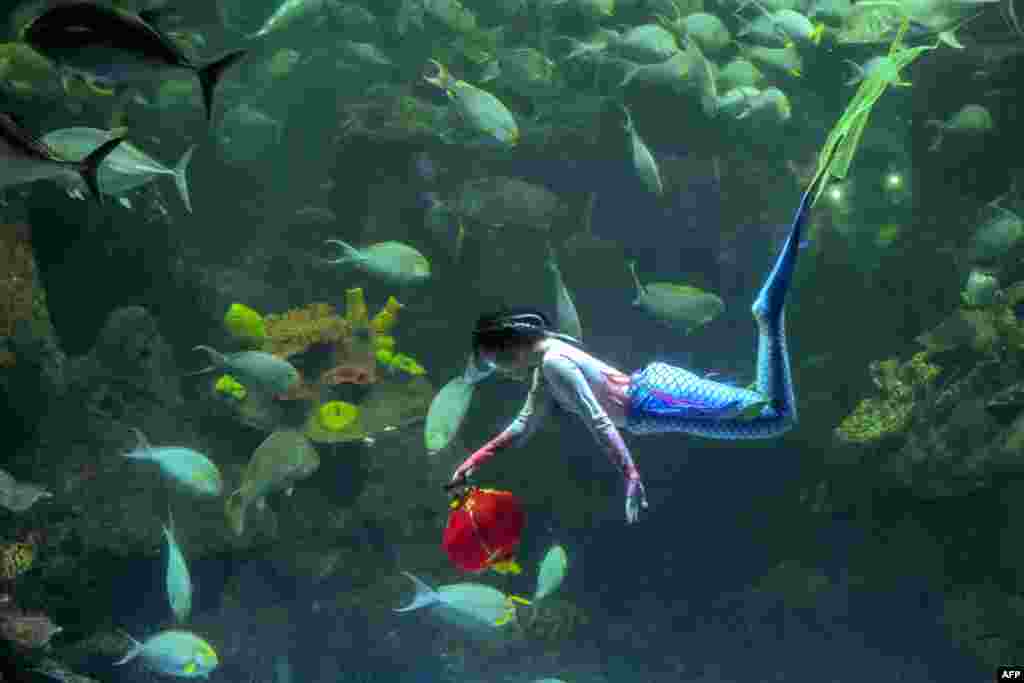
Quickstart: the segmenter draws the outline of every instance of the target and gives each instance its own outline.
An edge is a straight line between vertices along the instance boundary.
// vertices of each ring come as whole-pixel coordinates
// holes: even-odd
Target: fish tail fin
[[[241,536],[244,532],[247,503],[247,499],[241,495],[240,489],[229,495],[225,502],[225,514],[230,527],[236,536]]]
[[[193,351],[202,351],[208,354],[213,365],[191,373],[186,374],[185,376],[192,376],[212,371],[225,366],[227,362],[227,358],[223,354],[208,346],[202,345],[193,346]]]
[[[102,204],[102,196],[100,190],[98,174],[102,163],[124,139],[122,138],[114,138],[102,144],[78,164],[79,172],[90,192],[97,201]]]
[[[627,67],[625,75],[619,84],[617,88],[622,89],[629,85],[641,70],[641,66],[631,63]]]
[[[411,602],[404,607],[396,608],[392,611],[399,612],[404,612],[411,611],[435,604],[440,601],[440,596],[435,590],[423,581],[411,573],[402,571],[402,574],[411,580],[414,584],[416,592]]]
[[[212,120],[214,91],[225,71],[247,55],[248,50],[242,49],[232,51],[213,62],[199,68],[196,72],[200,82],[201,90],[208,121]]]
[[[193,155],[196,145],[192,145],[186,151],[173,169],[175,183],[182,200],[188,212],[192,214],[192,207],[190,199],[190,194],[188,182],[187,171]]]
[[[356,262],[360,259],[360,252],[353,246],[343,241],[334,239],[325,240],[325,244],[334,245],[338,247],[341,252],[341,256],[336,259],[329,259],[328,263],[336,265],[343,265]]]
[[[639,294],[641,295],[646,291],[638,276],[636,268],[636,259],[627,262],[627,266],[637,288]]]
[[[149,458],[149,452],[151,445],[142,430],[136,427],[131,427],[136,439],[136,444],[135,449],[124,454],[123,456],[131,459],[144,460]]]
[[[131,647],[127,653],[119,660],[113,663],[115,665],[122,665],[135,658],[142,652],[143,644],[137,640],[125,631],[120,632],[131,642]]]
[[[853,60],[847,59],[842,60],[847,63],[851,68],[851,75],[845,82],[845,86],[852,86],[857,84],[864,80],[866,75],[862,66]]]

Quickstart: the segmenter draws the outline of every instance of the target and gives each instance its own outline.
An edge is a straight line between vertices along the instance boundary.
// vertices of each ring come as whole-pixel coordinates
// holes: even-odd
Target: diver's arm
[[[535,432],[547,413],[550,398],[544,388],[539,368],[533,371],[531,386],[525,402],[518,415],[507,428],[476,451],[457,468],[452,478],[453,483],[468,476],[498,451],[508,447],[522,445]]]
[[[628,449],[618,429],[598,401],[582,372],[573,360],[562,356],[553,356],[545,359],[543,369],[545,377],[559,396],[574,401],[577,408],[576,412],[581,416],[596,440],[606,453],[609,459],[622,476],[627,486],[627,493],[637,490],[637,485],[630,482],[640,482],[640,476]]]

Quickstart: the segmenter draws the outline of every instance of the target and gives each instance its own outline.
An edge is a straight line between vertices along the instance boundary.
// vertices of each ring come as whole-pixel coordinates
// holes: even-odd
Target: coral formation
[[[237,401],[244,401],[248,394],[247,389],[232,376],[225,374],[218,378],[214,386],[214,390],[220,394],[231,398]]]
[[[916,400],[925,392],[932,388],[940,371],[939,367],[926,361],[927,352],[920,352],[903,364],[894,359],[871,363],[870,369],[873,381],[879,390],[880,396],[863,399],[851,415],[844,419],[836,429],[835,433],[841,442],[859,444],[880,441],[889,436],[900,434],[907,428]]]
[[[261,348],[267,339],[266,325],[262,316],[254,310],[240,303],[234,303],[229,308],[224,318],[225,327],[235,338],[244,343],[255,348]]]
[[[326,402],[316,408],[310,416],[307,422],[305,433],[310,440],[319,443],[339,443],[366,438],[366,433],[361,424],[359,408],[353,404],[342,401],[335,400]]]
[[[332,305],[325,303],[312,303],[303,307],[291,309],[282,314],[271,314],[264,317],[267,340],[263,350],[282,357],[287,357],[298,354],[317,344],[333,344],[342,342],[351,335],[351,329],[347,320],[339,316]]]
[[[35,545],[30,542],[16,542],[0,545],[0,579],[10,581],[27,572],[34,566],[35,558]]]
[[[11,604],[8,596],[6,603],[0,605],[0,637],[17,646],[28,649],[44,648],[55,634],[62,632],[62,628],[54,624],[45,614],[25,611]]]
[[[37,287],[37,274],[30,241],[30,227],[25,224],[0,224],[0,337],[13,337],[18,322],[31,322],[37,318],[48,324],[48,316],[41,288]],[[9,366],[15,363],[14,355],[9,351],[3,351],[0,355],[0,366]]]

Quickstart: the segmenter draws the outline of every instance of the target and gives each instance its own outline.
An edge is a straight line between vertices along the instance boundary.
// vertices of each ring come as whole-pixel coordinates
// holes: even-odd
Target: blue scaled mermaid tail
[[[626,430],[636,434],[683,432],[708,438],[731,440],[773,438],[791,429],[798,419],[784,328],[784,308],[786,296],[792,283],[796,262],[813,196],[813,186],[803,194],[788,237],[751,308],[758,330],[757,374],[754,389],[746,389],[701,377],[684,369],[660,363],[652,363],[632,376]]]

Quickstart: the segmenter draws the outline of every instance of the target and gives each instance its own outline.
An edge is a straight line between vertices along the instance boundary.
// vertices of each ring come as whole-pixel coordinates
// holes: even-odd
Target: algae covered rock
[[[891,437],[898,437],[906,431],[916,401],[921,399],[934,385],[941,369],[926,361],[926,352],[917,354],[904,364],[894,359],[871,363],[870,369],[873,381],[878,390],[878,395],[862,400],[851,415],[842,421],[834,432],[840,442],[848,444],[867,444],[879,442]]]
[[[884,477],[876,484],[909,488],[924,499],[962,495],[987,487],[999,475],[1019,473],[1024,465],[1024,419],[1016,415],[1013,386],[1019,379],[1021,367],[1013,354],[978,361],[976,357],[950,357],[950,367],[942,370],[928,360],[927,352],[921,352],[904,364],[894,360],[873,363],[871,368],[878,395],[864,399],[835,431],[836,448],[829,455],[837,463],[855,463],[871,466]],[[1006,405],[1001,413],[992,409],[998,396]]]

